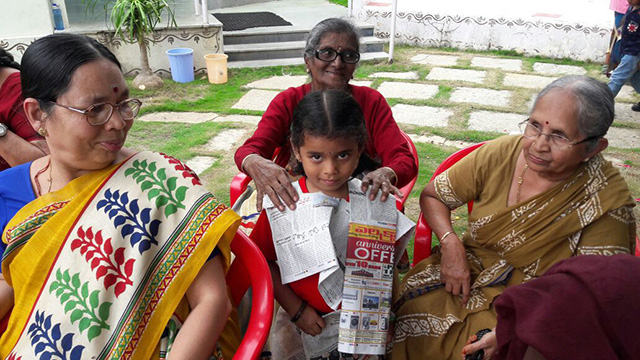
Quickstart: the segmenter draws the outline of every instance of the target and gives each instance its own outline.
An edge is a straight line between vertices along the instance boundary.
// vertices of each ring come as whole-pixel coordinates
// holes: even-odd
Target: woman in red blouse
[[[238,168],[247,174],[254,180],[257,190],[257,208],[261,211],[263,195],[268,195],[272,202],[282,210],[287,206],[294,210],[298,197],[284,169],[291,157],[291,147],[289,139],[289,130],[294,109],[300,100],[309,92],[332,89],[347,90],[359,104],[363,110],[368,136],[365,151],[370,157],[379,160],[382,166],[363,177],[363,192],[371,185],[373,197],[381,189],[383,201],[388,197],[390,187],[382,184],[394,185],[399,189],[416,176],[418,170],[408,145],[392,116],[391,110],[384,97],[377,91],[368,87],[355,86],[349,84],[360,57],[359,48],[359,34],[354,25],[344,19],[330,18],[319,22],[307,36],[304,58],[312,83],[285,90],[276,96],[263,115],[256,131],[236,152],[235,159]],[[271,161],[276,148],[282,148],[275,163]]]

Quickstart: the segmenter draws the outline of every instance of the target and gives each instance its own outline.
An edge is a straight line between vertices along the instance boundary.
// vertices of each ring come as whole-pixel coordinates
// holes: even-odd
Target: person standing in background
[[[640,74],[638,67],[640,60],[640,0],[628,0],[629,8],[624,17],[621,31],[620,52],[621,57],[620,63],[613,72],[608,85],[614,97],[618,94],[623,85],[629,82],[636,92],[640,94]],[[633,111],[640,111],[640,103],[631,106]]]

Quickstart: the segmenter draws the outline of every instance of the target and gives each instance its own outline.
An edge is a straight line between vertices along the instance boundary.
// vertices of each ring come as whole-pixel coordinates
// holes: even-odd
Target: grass
[[[348,6],[348,0],[329,0],[330,3],[332,3],[346,7]]]
[[[139,150],[146,149],[163,152],[185,161],[197,156],[213,156],[217,162],[201,175],[203,182],[222,202],[229,202],[229,183],[237,171],[233,158],[234,151],[209,151],[203,146],[214,136],[227,129],[234,128],[245,129],[248,137],[255,127],[251,124],[208,122],[198,124],[136,122],[130,132],[127,145]],[[238,110],[230,107],[250,90],[244,86],[254,81],[280,75],[306,75],[304,66],[279,66],[253,69],[228,69],[228,83],[221,85],[210,85],[205,77],[201,77],[192,82],[183,84],[165,80],[165,86],[158,90],[145,90],[131,89],[132,96],[140,98],[144,103],[141,114],[164,111],[181,112],[214,112],[221,115],[239,114],[262,115],[259,111]],[[529,102],[536,90],[517,88],[507,88],[501,85],[504,74],[496,70],[487,70],[487,82],[484,87],[500,90],[512,90],[511,104],[505,108],[494,108],[471,104],[454,104],[448,101],[457,86],[476,87],[481,85],[458,82],[438,83],[438,93],[434,98],[426,100],[414,100],[388,99],[389,105],[401,104],[424,105],[449,109],[454,113],[446,127],[422,127],[410,125],[400,125],[405,132],[419,135],[444,137],[448,140],[475,143],[493,139],[503,134],[477,131],[466,129],[470,112],[480,109],[502,112],[519,113],[526,117]],[[582,66],[587,70],[587,74],[605,80],[600,74],[600,65],[563,59],[558,60],[535,57],[524,57],[512,51],[462,51],[446,48],[428,49],[403,45],[397,45],[393,65],[385,61],[361,63],[354,75],[355,80],[372,80],[372,87],[377,88],[384,80],[367,78],[375,72],[399,72],[414,71],[419,74],[419,80],[412,82],[423,82],[432,67],[413,63],[409,58],[425,52],[457,55],[461,58],[459,68],[469,68],[471,58],[476,55],[523,59],[522,73],[530,73],[535,62]],[[428,182],[434,170],[446,157],[458,149],[452,147],[421,143],[416,143],[420,164],[418,180],[406,203],[406,214],[416,222],[420,212],[418,201],[420,192]],[[620,149],[610,148],[605,151],[605,155],[619,160],[626,165],[619,168],[635,198],[640,197],[640,149]],[[465,231],[467,223],[466,207],[462,207],[451,214],[454,227],[459,234]],[[615,121],[614,126],[618,128],[636,129],[640,127],[637,123]],[[333,2],[346,6],[346,0]],[[411,256],[413,252],[413,242],[409,248]],[[640,216],[640,210],[636,209],[636,216]]]

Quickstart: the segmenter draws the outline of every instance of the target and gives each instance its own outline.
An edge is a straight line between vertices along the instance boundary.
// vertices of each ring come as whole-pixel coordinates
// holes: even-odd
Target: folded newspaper
[[[264,204],[270,223],[283,285],[319,273],[318,289],[327,304],[336,311],[325,316],[326,326],[321,334],[315,337],[302,335],[307,359],[328,359],[331,353],[381,355],[385,353],[392,294],[394,266],[406,248],[416,225],[396,208],[395,199],[392,195],[386,202],[380,201],[380,193],[372,202],[361,190],[361,180],[354,179],[349,182],[349,201],[333,198],[320,193],[302,193],[297,182],[293,184],[300,195],[295,211],[288,209],[281,213],[266,196]]]

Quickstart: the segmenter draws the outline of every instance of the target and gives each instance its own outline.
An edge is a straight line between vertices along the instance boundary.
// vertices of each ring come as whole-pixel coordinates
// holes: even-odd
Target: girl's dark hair
[[[38,39],[31,44],[25,52],[22,59],[21,80],[22,90],[24,98],[34,98],[39,100],[41,108],[47,112],[52,105],[48,101],[54,101],[68,90],[73,75],[80,66],[99,59],[103,59],[113,62],[121,70],[121,65],[113,53],[104,46],[94,39],[83,35],[60,33],[46,36]]]
[[[309,93],[299,102],[294,112],[290,130],[291,142],[294,148],[299,149],[303,144],[305,135],[330,138],[330,139],[347,138],[356,141],[360,149],[364,149],[367,139],[367,131],[362,110],[357,101],[349,94],[342,90],[323,90]],[[379,162],[375,161],[363,151],[358,165],[353,175],[366,171],[374,170],[380,166]],[[300,162],[293,171],[298,174],[305,175]]]
[[[20,70],[20,66],[18,63],[14,61],[14,56],[5,50],[0,48],[0,68],[3,67],[10,67],[15,69]]]

